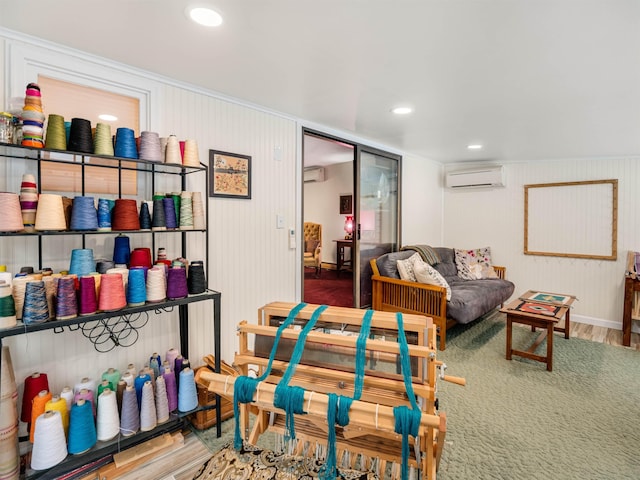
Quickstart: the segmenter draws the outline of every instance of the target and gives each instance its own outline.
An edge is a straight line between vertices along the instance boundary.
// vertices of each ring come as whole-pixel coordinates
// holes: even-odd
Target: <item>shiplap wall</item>
[[[516,295],[530,289],[535,289],[576,295],[578,299],[572,312],[573,319],[585,322],[621,329],[624,276],[627,250],[640,250],[640,200],[637,194],[637,187],[640,183],[640,157],[622,158],[539,160],[505,165],[506,188],[459,190],[444,189],[444,244],[457,248],[474,248],[491,246],[494,263],[507,266],[507,277],[516,284]],[[524,255],[524,184],[593,180],[618,179],[619,192],[618,207],[618,255],[615,261]],[[581,239],[576,232],[576,242]]]

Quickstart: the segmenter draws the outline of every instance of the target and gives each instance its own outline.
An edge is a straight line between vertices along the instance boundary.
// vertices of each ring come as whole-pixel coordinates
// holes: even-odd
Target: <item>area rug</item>
[[[509,361],[505,359],[505,316],[496,311],[468,325],[458,325],[448,331],[446,351],[437,351],[437,359],[447,364],[447,375],[464,377],[467,382],[466,388],[439,380],[437,396],[441,410],[447,413],[447,435],[436,480],[593,480],[638,480],[640,469],[640,351],[574,338],[566,339],[557,334],[554,339],[554,363],[552,372],[548,372],[544,364],[515,356]],[[223,438],[215,438],[215,428],[198,433],[213,453],[233,439],[234,419],[223,422]],[[513,346],[525,349],[538,336],[527,327],[513,326]],[[259,438],[258,446],[274,449],[273,439],[268,432]],[[544,341],[538,348],[544,352],[547,346]]]
[[[209,461],[205,463],[193,480],[268,480],[272,479],[303,480],[317,480],[321,463],[308,458],[296,457],[256,447],[245,445],[238,452],[234,449],[232,444],[228,444],[215,453]],[[368,473],[339,469],[338,479],[347,480],[377,480],[377,476],[372,473]]]

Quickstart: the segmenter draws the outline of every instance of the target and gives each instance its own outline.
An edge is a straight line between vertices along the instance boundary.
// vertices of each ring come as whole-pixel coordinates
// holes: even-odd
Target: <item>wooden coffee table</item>
[[[570,308],[576,296],[535,291],[529,290],[500,310],[507,315],[506,350],[506,359],[511,360],[513,354],[545,363],[548,371],[552,371],[553,363],[553,331],[563,332],[566,340],[570,338]],[[512,323],[518,323],[531,326],[533,333],[539,328],[543,330],[531,346],[525,351],[512,348]],[[534,352],[546,337],[547,347],[546,356],[539,355]],[[557,325],[564,317],[564,326]]]

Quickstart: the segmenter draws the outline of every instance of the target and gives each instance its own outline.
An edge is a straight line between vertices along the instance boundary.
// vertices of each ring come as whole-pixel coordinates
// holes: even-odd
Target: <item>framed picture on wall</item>
[[[352,195],[341,195],[340,198],[340,214],[352,214]]]
[[[214,197],[223,197],[232,198],[251,199],[251,156],[244,155],[214,150],[209,150],[209,169],[210,175],[209,190],[210,188],[209,196]]]

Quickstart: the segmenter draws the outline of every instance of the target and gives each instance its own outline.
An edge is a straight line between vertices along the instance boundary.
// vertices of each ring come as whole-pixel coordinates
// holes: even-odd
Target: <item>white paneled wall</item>
[[[296,227],[297,144],[301,129],[295,120],[235,102],[120,65],[113,65],[113,76],[119,80],[128,77],[146,83],[152,93],[150,128],[164,136],[175,134],[181,139],[194,138],[198,143],[201,162],[208,165],[209,148],[252,156],[252,199],[208,198],[202,175],[188,175],[187,190],[201,190],[208,211],[209,233],[208,286],[222,293],[221,357],[230,363],[237,348],[236,325],[241,320],[256,321],[258,307],[273,301],[296,301],[297,251],[288,247],[288,226]],[[107,354],[98,354],[80,332],[58,334],[48,331],[8,338],[4,343],[10,346],[18,383],[35,371],[48,372],[51,390],[58,391],[65,385],[72,385],[85,376],[97,378],[110,366],[123,370],[130,362],[141,368],[154,351],[163,354],[170,348],[179,346],[177,313],[151,314],[147,325],[140,330],[140,338],[133,347],[115,349]],[[200,365],[202,356],[214,352],[212,301],[190,306],[190,358],[193,365]],[[37,244],[35,239],[3,237],[0,241],[0,264],[6,264],[13,273],[24,265],[36,265],[32,253]],[[68,268],[71,248],[79,248],[79,237],[45,239],[44,263],[57,270]],[[18,162],[0,161],[0,187],[4,190],[19,192],[21,176],[27,167]],[[204,260],[207,245],[203,233],[188,234],[189,260]],[[88,247],[93,248],[95,257],[112,257],[113,238],[107,235],[95,238],[88,237]],[[158,234],[156,246],[164,246],[172,259],[180,255],[180,245],[176,235]],[[91,57],[81,57],[70,51],[67,60],[74,62],[78,70],[90,72],[93,66]],[[180,190],[172,181],[158,178],[154,190],[163,192]],[[132,248],[151,244],[148,236],[131,234]],[[0,82],[10,77],[11,61],[1,62]],[[141,191],[146,196],[153,194],[150,184],[141,179]],[[276,214],[284,216],[286,228],[276,229]],[[1,84],[6,102],[7,92],[25,89]],[[280,161],[273,158],[276,147],[281,151]],[[0,36],[0,43],[17,42]],[[46,44],[25,47],[42,50]],[[4,47],[0,52],[0,59],[4,59]]]
[[[516,284],[516,295],[530,288],[572,294],[578,298],[571,315],[582,321],[617,328],[621,327],[624,276],[627,250],[640,250],[640,201],[637,194],[637,187],[640,183],[640,158],[613,158],[607,159],[536,161],[506,164],[506,188],[444,191],[444,245],[460,248],[476,248],[491,245],[494,263],[507,266],[507,277]],[[618,179],[619,192],[618,207],[618,259],[614,261],[524,255],[524,184],[593,180]]]

